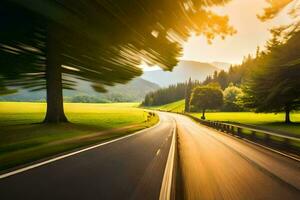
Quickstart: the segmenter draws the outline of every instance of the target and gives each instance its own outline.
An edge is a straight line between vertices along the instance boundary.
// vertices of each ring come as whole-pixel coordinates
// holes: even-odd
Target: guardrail
[[[272,145],[278,147],[288,150],[292,150],[294,152],[298,154],[300,154],[300,138],[284,135],[275,133],[268,131],[237,125],[215,121],[203,120],[202,120],[194,116],[188,114],[184,114],[198,122],[202,124],[213,128],[223,132],[229,134],[243,138],[247,138],[248,139],[262,142],[266,144]]]

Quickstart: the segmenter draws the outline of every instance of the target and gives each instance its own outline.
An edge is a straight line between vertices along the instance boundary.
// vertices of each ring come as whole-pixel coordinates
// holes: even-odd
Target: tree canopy
[[[190,102],[190,109],[193,111],[202,111],[203,115],[202,114],[202,119],[205,119],[205,111],[208,109],[216,109],[221,107],[223,103],[223,94],[221,89],[213,85],[208,85],[204,86],[198,86],[194,88],[192,94]]]
[[[295,26],[291,31],[288,27],[282,27],[272,30],[273,37],[267,44],[267,51],[255,59],[255,66],[244,87],[245,92],[244,101],[246,106],[255,108],[257,112],[277,112],[286,111],[286,122],[289,123],[290,121],[289,115],[290,111],[300,108],[300,83],[299,79],[300,75],[300,47],[299,43],[300,35],[299,26]]]
[[[193,32],[206,35],[208,39],[213,39],[217,33],[222,36],[233,33],[233,29],[229,27],[227,17],[218,16],[209,11],[206,7],[221,4],[225,1],[218,0],[212,1],[208,4],[200,0],[187,1],[183,0],[171,1],[129,1],[91,1],[82,0],[74,1],[55,1],[45,0],[41,1],[23,0],[5,0],[1,5],[1,65],[2,85],[29,87],[33,89],[41,89],[44,84],[41,78],[44,72],[47,45],[55,42],[55,50],[60,63],[63,67],[63,73],[76,76],[94,83],[95,88],[103,91],[103,86],[115,83],[122,83],[142,73],[138,66],[142,60],[150,65],[158,65],[166,70],[171,70],[176,64],[181,52],[181,43]],[[71,89],[74,84],[65,79],[64,86]],[[15,80],[6,82],[5,80]]]
[[[239,102],[241,97],[243,94],[243,93],[242,89],[236,86],[235,86],[231,83],[224,91],[223,93],[224,97],[224,104],[222,108],[222,111],[241,111],[242,109]]]
[[[210,6],[221,5],[228,1],[220,0],[213,0],[208,2],[204,0],[149,0],[141,1],[83,0],[72,1],[48,0],[39,1],[29,0],[3,0],[0,6],[1,19],[0,44],[0,74],[1,94],[15,92],[11,87],[29,88],[33,90],[47,89],[47,102],[51,104],[52,110],[57,110],[56,116],[60,111],[63,119],[62,88],[72,89],[76,84],[67,77],[71,76],[92,82],[96,90],[101,92],[105,91],[105,85],[111,86],[115,83],[124,83],[136,76],[141,75],[142,71],[139,66],[142,61],[150,65],[157,65],[166,70],[171,70],[175,66],[182,51],[181,45],[189,36],[191,32],[205,35],[209,41],[217,35],[223,37],[234,33],[234,29],[228,25],[228,18],[224,16],[218,16],[208,9]]]

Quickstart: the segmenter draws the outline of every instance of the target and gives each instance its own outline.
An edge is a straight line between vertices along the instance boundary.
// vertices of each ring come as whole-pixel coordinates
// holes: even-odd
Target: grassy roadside
[[[283,113],[274,114],[270,113],[263,113],[241,112],[216,112],[214,113],[207,113],[206,116],[208,120],[216,121],[220,121],[234,123],[238,123],[250,125],[254,125],[260,127],[272,130],[286,132],[293,134],[298,135],[300,134],[300,113],[292,113],[291,115],[291,119],[294,123],[290,124],[286,124],[283,122],[284,118],[285,117]],[[202,114],[198,113],[192,113],[192,115],[197,117],[200,118]]]
[[[284,113],[273,114],[275,113],[264,113],[242,112],[207,112],[206,115],[207,120],[218,121],[233,123],[238,123],[243,124],[252,125],[270,130],[284,132],[291,134],[300,135],[300,112],[295,112],[291,114],[291,120],[295,123],[289,124],[284,124]],[[168,104],[162,105],[163,106],[150,107],[150,109],[167,111],[174,112],[182,112],[184,109],[184,100],[179,101]],[[190,113],[194,116],[200,118],[201,113]]]
[[[128,134],[151,126],[158,122],[158,116],[151,116],[144,110],[137,108],[137,104],[131,103],[101,104],[65,104],[65,108],[66,114],[71,123],[55,125],[38,124],[42,120],[45,113],[45,103],[18,103],[0,102],[0,170],[4,170],[10,168],[37,160],[77,148],[108,140]]]
[[[167,104],[159,106],[147,107],[147,108],[156,110],[160,110],[174,112],[183,112],[184,110],[184,108],[185,100],[181,100],[179,101],[178,101]]]

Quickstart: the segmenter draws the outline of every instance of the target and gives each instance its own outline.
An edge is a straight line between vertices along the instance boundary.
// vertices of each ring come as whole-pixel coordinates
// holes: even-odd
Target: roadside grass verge
[[[285,132],[290,133],[296,135],[300,135],[300,114],[299,112],[295,112],[291,114],[291,120],[295,123],[289,124],[285,124],[284,121],[284,117],[285,119],[284,113],[272,114],[274,113],[264,113],[242,112],[207,112],[206,115],[207,120],[227,122],[230,123],[237,123],[249,125],[253,125],[258,127],[264,128],[268,130],[273,130],[275,131],[284,133]],[[191,113],[192,115],[197,117],[200,118],[202,114],[200,113]]]
[[[156,110],[160,110],[172,112],[183,112],[185,107],[185,100],[182,100],[178,101],[167,104],[159,106],[147,107],[147,108]]]
[[[242,112],[207,112],[206,115],[207,120],[218,121],[230,123],[235,123],[243,125],[257,126],[259,128],[265,129],[279,133],[285,134],[287,133],[289,134],[300,135],[300,112],[293,112],[291,115],[291,120],[295,123],[289,124],[285,124],[284,121],[285,116],[284,113],[280,113],[276,114],[272,113],[264,113]],[[184,109],[185,100],[181,100],[175,102],[159,106],[149,107],[150,109],[167,111],[172,112],[182,112]],[[189,113],[199,118],[201,117],[201,113]]]
[[[136,103],[91,104],[69,103],[65,103],[65,111],[67,116],[71,123],[56,124],[40,124],[45,114],[46,105],[43,103],[32,103],[0,102],[0,170],[4,170],[44,158],[85,146],[116,138],[152,126],[158,122],[158,116],[150,114],[142,109],[138,108]]]

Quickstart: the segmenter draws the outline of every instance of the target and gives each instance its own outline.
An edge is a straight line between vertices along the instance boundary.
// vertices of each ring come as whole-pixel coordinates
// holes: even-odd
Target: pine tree
[[[192,90],[192,81],[190,77],[189,80],[187,84],[186,83],[185,96],[185,112],[189,112],[190,110],[190,104],[189,104],[191,96]]]

